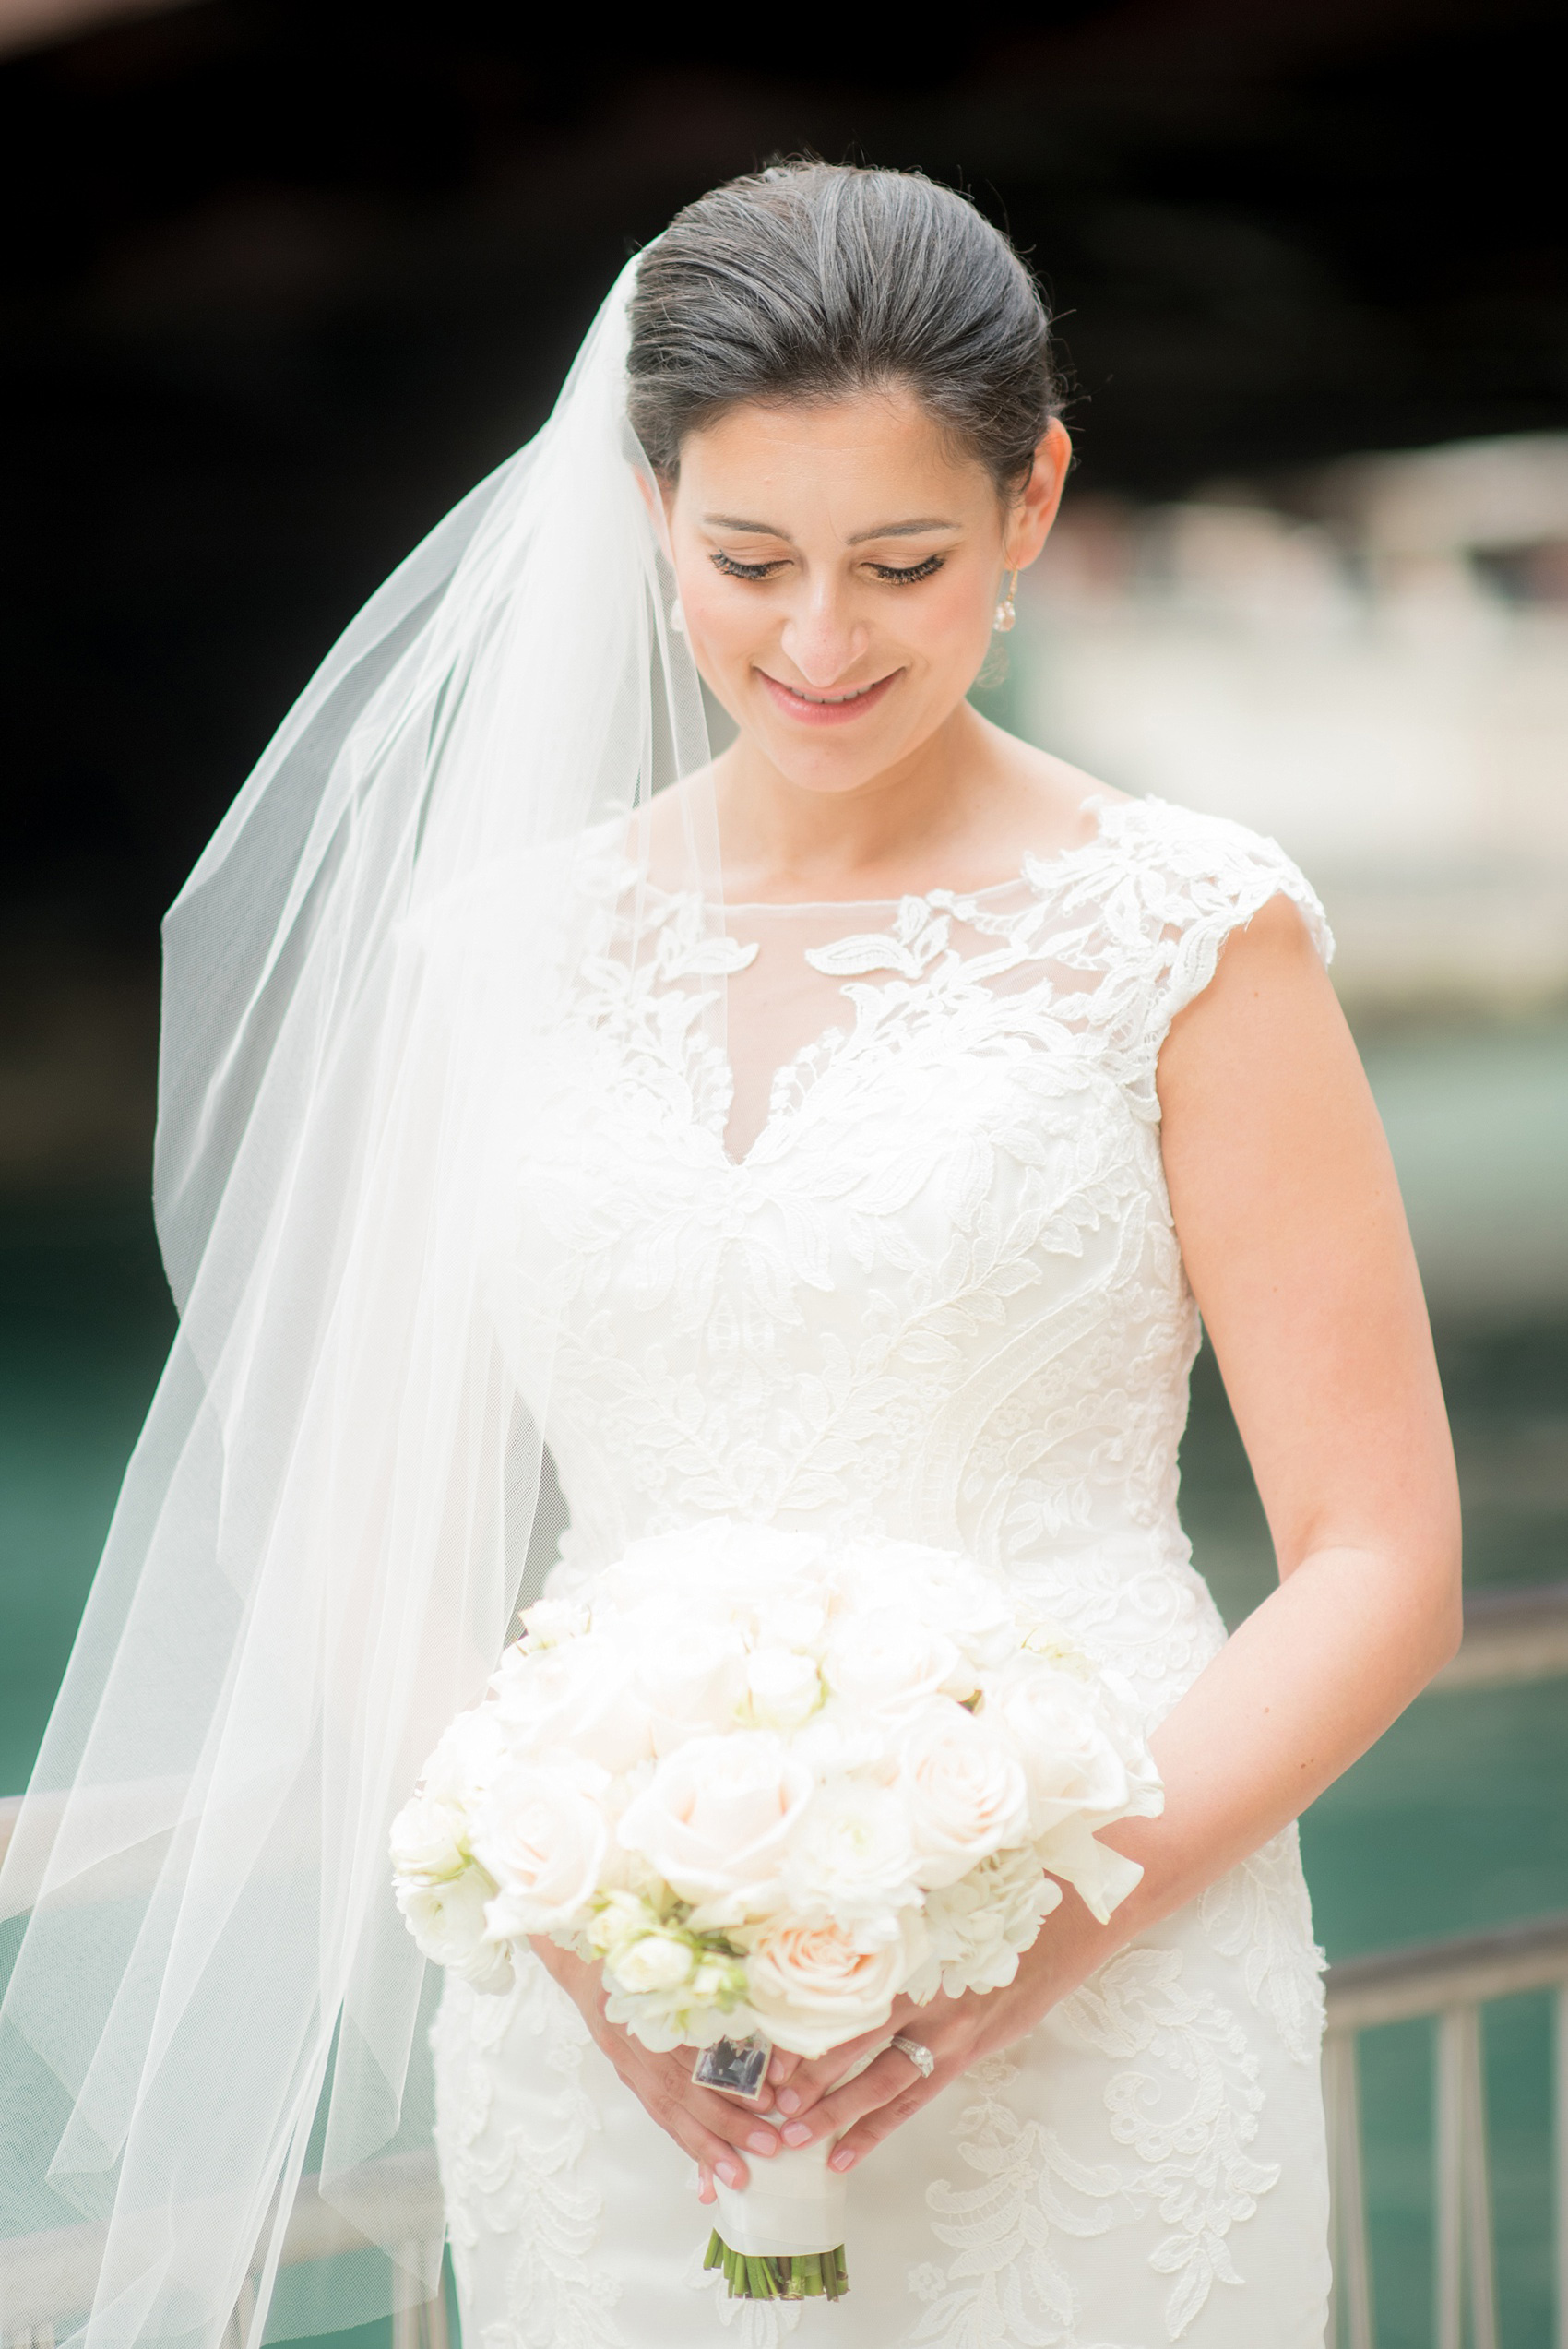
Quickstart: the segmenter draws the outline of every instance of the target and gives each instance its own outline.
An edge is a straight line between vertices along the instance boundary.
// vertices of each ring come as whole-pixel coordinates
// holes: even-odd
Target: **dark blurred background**
[[[1134,789],[1157,788],[1278,830],[1321,882],[1345,944],[1338,969],[1409,1200],[1458,1438],[1475,1611],[1461,1663],[1306,1820],[1319,1928],[1335,1958],[1568,1908],[1568,226],[1562,199],[1562,10],[1533,0],[1156,0],[932,12],[742,10],[610,21],[601,12],[267,0],[0,0],[0,661],[5,662],[0,882],[0,1796],[23,1784],[172,1322],[148,1217],[160,916],[246,770],[339,628],[411,543],[536,426],[616,268],[686,199],[779,153],[915,166],[966,188],[1033,258],[1062,321],[1079,465],[1045,579],[1021,612],[1004,719]],[[1538,1997],[1489,2009],[1487,2037],[1503,2349],[1543,2349],[1552,2331],[1548,2006]],[[1431,2311],[1431,2033],[1419,2023],[1367,2034],[1362,2053],[1381,2345],[1426,2349]],[[1269,1587],[1267,1533],[1212,1363],[1201,1359],[1182,1468],[1195,1553],[1233,1620]]]
[[[218,0],[71,27],[69,0],[12,0],[11,54],[0,57],[0,404],[4,417],[6,774],[3,920],[11,988],[58,959],[87,981],[106,957],[147,963],[156,922],[229,796],[332,635],[388,566],[467,486],[534,429],[613,270],[687,198],[779,151],[917,166],[963,185],[1032,255],[1063,318],[1083,487],[1169,497],[1220,474],[1269,472],[1354,451],[1552,426],[1568,420],[1568,256],[1562,212],[1559,11],[1530,0],[1165,0],[926,12],[674,11],[610,30],[600,11]],[[34,1161],[80,1157],[86,1135],[37,1131]]]

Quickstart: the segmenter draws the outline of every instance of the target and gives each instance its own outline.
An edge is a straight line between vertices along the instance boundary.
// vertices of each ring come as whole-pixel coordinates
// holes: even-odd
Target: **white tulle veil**
[[[549,424],[451,514],[374,596],[329,655],[223,821],[168,918],[156,1181],[159,1235],[182,1316],[0,1883],[0,1905],[25,1926],[0,2021],[5,2273],[23,2281],[6,2330],[44,2319],[26,2304],[42,2262],[73,2340],[204,2344],[327,2330],[429,2298],[438,2276],[444,2223],[433,2164],[428,2025],[434,1990],[390,1900],[386,1828],[441,1726],[480,1691],[505,1638],[536,1520],[550,1343],[536,1326],[522,1361],[493,1312],[490,1270],[516,1153],[529,1146],[530,1050],[555,1019],[584,920],[647,852],[652,794],[707,764],[699,684],[678,633],[652,479],[624,416],[628,268],[595,323]],[[717,906],[710,819],[701,780],[663,805],[659,857]]]

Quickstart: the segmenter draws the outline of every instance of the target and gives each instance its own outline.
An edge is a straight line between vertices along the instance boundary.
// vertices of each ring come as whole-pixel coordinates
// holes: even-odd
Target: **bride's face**
[[[1004,575],[1034,560],[1051,526],[1067,459],[1066,435],[1055,424],[1041,444],[1030,484],[1009,509],[983,465],[956,452],[913,394],[895,388],[816,406],[742,404],[683,443],[678,483],[665,495],[681,600],[693,651],[706,680],[741,729],[783,775],[802,788],[849,792],[919,751],[962,700],[985,657]]]

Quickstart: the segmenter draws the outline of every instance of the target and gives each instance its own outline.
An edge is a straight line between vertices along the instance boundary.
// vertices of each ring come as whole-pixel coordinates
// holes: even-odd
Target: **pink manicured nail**
[[[840,2147],[830,2157],[829,2166],[837,2171],[844,2171],[852,2165],[856,2158],[852,2151]]]
[[[791,2146],[802,2146],[810,2141],[810,2130],[803,2122],[796,2121],[787,2126],[781,2133],[785,2142]]]
[[[799,2109],[801,2101],[799,2094],[794,2090],[787,2088],[779,2093],[777,2099],[778,2109],[786,2113],[793,2113]]]
[[[769,2128],[749,2133],[746,2142],[748,2151],[765,2157],[772,2157],[777,2152],[777,2133]]]
[[[732,2164],[726,2162],[720,2162],[716,2164],[716,2175],[731,2188],[737,2187],[739,2180],[739,2170]]]

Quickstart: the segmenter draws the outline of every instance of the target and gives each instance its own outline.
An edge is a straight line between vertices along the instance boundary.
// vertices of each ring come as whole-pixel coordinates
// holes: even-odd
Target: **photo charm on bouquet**
[[[849,1542],[717,1520],[639,1542],[599,1574],[557,1577],[560,1592],[529,1608],[482,1701],[446,1730],[391,1832],[397,1901],[422,1952],[488,1993],[509,1991],[535,1934],[603,1967],[607,2016],[657,2052],[691,2046],[701,2083],[754,2103],[775,2046],[811,2059],[889,2024],[895,2002],[1004,1987],[1070,1883],[1101,1922],[1139,1880],[1139,1866],[1098,1841],[1097,1830],[1126,1817],[1158,1815],[1164,1798],[1133,1697],[1014,1586],[959,1554],[886,1539]],[[845,2177],[829,2169],[828,2141],[780,2152],[741,2190],[716,2182],[720,2223],[707,2254],[736,2297],[837,2297],[848,2286]],[[909,2059],[929,2077],[930,2052],[911,2040]]]

